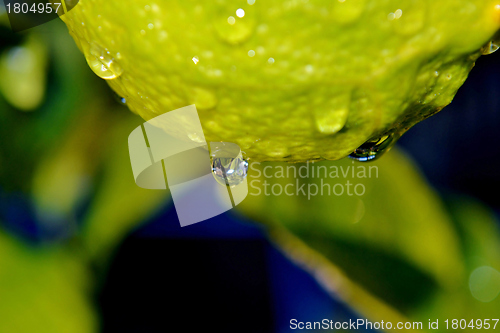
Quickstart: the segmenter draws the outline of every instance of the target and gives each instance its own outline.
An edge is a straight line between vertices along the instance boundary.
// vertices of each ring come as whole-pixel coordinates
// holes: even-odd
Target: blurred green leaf
[[[19,333],[31,332],[46,333],[89,333],[98,331],[98,322],[89,297],[92,286],[90,276],[84,261],[78,259],[78,255],[71,250],[60,248],[36,248],[30,247],[0,231],[0,332]]]
[[[83,112],[76,113],[58,144],[49,150],[39,159],[35,168],[31,190],[39,220],[44,223],[49,224],[59,221],[75,220],[77,210],[81,208],[91,194],[95,186],[98,171],[103,161],[104,142],[106,142],[109,135],[109,129],[114,125],[114,121],[118,119],[117,106],[111,106],[104,103],[98,97],[85,104]]]
[[[300,260],[303,264],[318,255],[324,258],[321,262],[336,274],[312,273],[323,277],[319,280],[334,290],[339,297],[360,313],[375,320],[390,320],[387,316],[397,317],[403,315],[414,317],[416,309],[432,300],[439,291],[453,291],[462,286],[465,278],[465,270],[459,235],[443,203],[413,166],[410,160],[401,153],[394,150],[381,159],[369,164],[359,164],[347,159],[336,162],[321,162],[308,165],[310,171],[318,166],[326,166],[328,175],[337,167],[339,171],[339,178],[319,176],[300,178],[255,178],[260,173],[253,169],[257,167],[261,172],[268,165],[275,171],[280,164],[286,170],[288,164],[268,163],[251,166],[249,177],[250,195],[238,207],[241,212],[267,225],[278,244],[297,256],[300,251],[287,244],[297,238],[312,254]],[[356,184],[363,184],[366,191],[363,195],[318,195],[307,198],[307,189],[310,184],[317,184],[321,189],[322,181],[331,185],[343,184],[345,192],[347,180],[352,185],[351,194]],[[280,184],[282,188],[288,184],[298,182],[293,188],[304,184],[306,195],[256,195],[263,187],[263,180],[268,181],[270,190],[274,184]],[[379,308],[387,306],[389,312],[383,315]],[[367,178],[371,166],[372,178]],[[321,271],[321,265],[312,265]],[[364,168],[366,178],[361,177]],[[298,163],[295,168],[305,166]],[[344,178],[342,170],[347,173]]]
[[[48,69],[48,82],[46,100],[32,113],[23,113],[0,97],[0,141],[8,144],[0,145],[0,190],[7,196],[12,192],[21,192],[35,205],[37,229],[51,228],[56,224],[69,231],[64,238],[55,243],[41,247],[29,246],[0,231],[0,332],[18,333],[33,332],[57,332],[88,333],[98,331],[98,320],[95,312],[93,296],[98,288],[96,275],[102,275],[112,252],[131,229],[148,218],[155,209],[168,202],[168,192],[143,190],[135,185],[128,155],[127,138],[129,133],[144,121],[112,101],[109,87],[91,72],[61,22],[57,20],[36,28],[37,36],[31,37],[39,43],[44,43],[50,51],[51,65]],[[97,265],[99,270],[89,271]]]
[[[30,246],[0,231],[0,332],[18,333],[33,332],[89,333],[98,331],[98,322],[93,297],[98,289],[99,278],[105,271],[105,265],[124,237],[136,226],[145,221],[160,207],[169,204],[169,191],[152,191],[139,188],[135,185],[128,155],[127,138],[130,132],[144,121],[112,100],[109,87],[92,73],[61,21],[55,20],[26,32],[24,38],[13,40],[9,48],[0,48],[5,59],[17,42],[30,41],[36,46],[42,45],[50,57],[50,66],[35,65],[36,70],[43,74],[37,81],[26,76],[30,84],[44,84],[47,76],[46,96],[31,113],[19,112],[24,107],[15,101],[27,102],[31,96],[23,97],[18,88],[8,86],[13,76],[4,76],[3,92],[15,88],[17,101],[0,96],[0,141],[7,143],[0,146],[0,194],[7,196],[17,193],[26,198],[27,208],[35,207],[34,222],[37,230],[62,230],[67,232],[50,245],[43,239],[44,246]],[[18,223],[14,214],[8,223]]]
[[[85,111],[73,117],[73,124],[69,126],[59,145],[47,154],[40,162],[36,170],[32,188],[40,217],[47,216],[52,219],[58,216],[70,218],[76,214],[76,210],[83,200],[81,196],[92,195],[91,200],[82,218],[82,230],[80,234],[84,248],[90,258],[101,264],[106,263],[109,256],[122,240],[133,228],[147,220],[157,209],[170,203],[168,191],[145,190],[137,186],[133,178],[126,139],[133,129],[141,125],[143,121],[117,105],[107,105],[97,99],[86,104]]]
[[[100,184],[86,215],[84,219],[84,228],[82,236],[86,247],[93,259],[101,264],[106,262],[112,252],[132,229],[143,223],[160,208],[171,203],[169,191],[161,190],[150,190],[141,188],[136,185],[134,180],[128,153],[127,138],[131,131],[142,124],[142,120],[135,116],[127,114],[119,121],[115,122],[111,134],[107,138],[107,144],[104,153],[104,158]]]
[[[431,302],[423,304],[417,312],[420,318],[440,318],[443,324],[439,329],[444,330],[444,319],[466,319],[467,321],[479,319],[498,318],[500,306],[500,296],[489,302],[483,302],[475,298],[471,292],[471,274],[481,267],[487,267],[500,273],[500,233],[493,213],[483,205],[473,199],[454,195],[446,198],[446,203],[459,234],[465,267],[465,274],[461,284],[452,289],[446,290],[439,290]]]
[[[32,33],[23,45],[13,47],[4,52],[0,57],[0,89],[3,93],[5,97],[12,105],[21,110],[28,111],[32,111],[40,105],[45,95],[48,60],[48,51],[46,46],[41,39]]]
[[[3,190],[29,192],[30,182],[25,180],[32,178],[36,163],[49,151],[60,144],[68,127],[78,113],[85,111],[85,106],[89,101],[101,99],[109,92],[109,88],[91,72],[71,38],[65,30],[64,24],[57,19],[37,27],[24,34],[25,38],[20,40],[34,40],[36,45],[42,44],[45,51],[50,58],[49,65],[36,70],[43,70],[47,79],[46,97],[36,110],[30,113],[22,112],[14,106],[10,104],[0,95],[0,142],[8,142],[9,144],[0,145],[0,160],[9,161],[0,167],[0,183]],[[6,57],[8,53],[14,46],[10,48],[3,50],[2,57]],[[30,96],[24,97],[27,101]],[[8,81],[5,85],[10,87]]]

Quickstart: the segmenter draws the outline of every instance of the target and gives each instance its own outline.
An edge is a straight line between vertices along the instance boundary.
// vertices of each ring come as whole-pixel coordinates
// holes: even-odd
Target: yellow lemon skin
[[[491,40],[500,26],[500,0],[318,0],[178,1],[156,0],[82,0],[62,18],[93,71],[107,81],[117,94],[126,99],[129,108],[146,120],[186,105],[195,104],[199,112],[207,141],[224,141],[237,143],[249,158],[259,161],[297,161],[343,158],[368,140],[386,135],[401,134],[413,125],[449,104],[481,53],[481,48]]]

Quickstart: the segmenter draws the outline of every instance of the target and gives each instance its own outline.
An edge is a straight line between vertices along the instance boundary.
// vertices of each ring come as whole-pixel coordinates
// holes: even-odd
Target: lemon
[[[451,101],[481,53],[491,52],[496,46],[494,41],[489,44],[500,26],[500,0],[404,0],[249,0],[245,1],[143,0],[81,0],[76,7],[62,17],[92,70],[101,77],[124,99],[131,110],[147,120],[169,111],[194,103],[198,109],[207,141],[224,141],[237,143],[250,159],[278,161],[298,161],[343,158],[366,142],[380,142],[381,138],[398,137],[414,124],[440,110]]]

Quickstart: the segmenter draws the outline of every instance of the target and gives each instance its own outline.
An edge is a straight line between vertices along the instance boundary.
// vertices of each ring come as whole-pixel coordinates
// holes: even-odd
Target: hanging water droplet
[[[321,133],[327,135],[331,135],[340,131],[345,126],[349,114],[351,99],[351,92],[350,90],[346,92],[339,92],[329,99],[328,103],[325,107],[319,108],[313,110],[314,119],[317,130]]]
[[[113,96],[116,101],[120,104],[122,105],[126,105],[127,101],[126,102],[126,98],[122,97],[121,96],[114,92],[113,91]]]
[[[243,157],[238,145],[233,143],[221,142],[210,142],[211,149],[212,173],[216,181],[222,185],[225,185],[233,187],[241,183],[247,175],[248,167],[248,162]]]
[[[123,70],[114,58],[106,51],[98,45],[93,43],[88,48],[84,50],[86,57],[87,62],[90,67],[95,74],[104,79],[114,79],[120,76],[123,72]]]
[[[496,51],[500,48],[499,41],[495,40],[491,40],[480,49],[481,53],[484,55],[488,55],[493,53]]]
[[[394,133],[392,134],[383,136],[378,139],[368,141],[363,144],[348,156],[360,162],[365,162],[374,160],[378,158],[391,149],[398,139],[401,136]]]

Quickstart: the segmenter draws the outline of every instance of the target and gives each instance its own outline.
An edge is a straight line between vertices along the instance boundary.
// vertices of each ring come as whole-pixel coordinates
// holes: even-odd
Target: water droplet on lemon
[[[110,80],[119,77],[123,72],[123,70],[116,60],[112,57],[110,53],[96,44],[93,43],[84,50],[87,62],[89,66],[95,74],[104,79]]]
[[[320,108],[313,111],[315,122],[316,127],[319,132],[326,135],[331,135],[336,133],[342,129],[345,125],[349,114],[349,111],[351,96],[350,92],[341,94],[330,99],[330,100],[327,106],[329,108],[327,109]]]
[[[241,183],[247,175],[248,169],[248,161],[244,159],[241,152],[236,144],[221,142],[213,143],[212,141],[211,147],[212,173],[215,179],[219,184],[233,187]]]
[[[500,48],[500,44],[499,41],[495,40],[491,40],[485,45],[480,50],[483,55],[487,55],[491,54],[495,52]]]
[[[386,135],[374,140],[370,140],[365,143],[359,147],[352,153],[348,156],[351,158],[356,160],[360,162],[365,162],[374,160],[378,158],[391,149],[397,141],[401,135],[393,134],[390,135]]]

